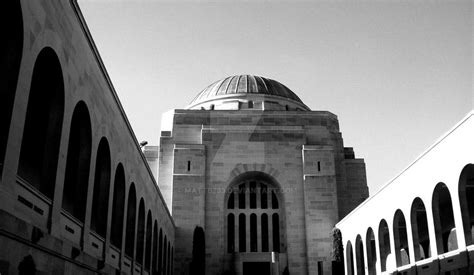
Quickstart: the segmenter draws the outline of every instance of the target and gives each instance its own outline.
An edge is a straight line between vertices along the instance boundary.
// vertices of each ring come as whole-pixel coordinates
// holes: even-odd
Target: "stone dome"
[[[277,81],[259,76],[251,75],[236,75],[234,76],[230,76],[213,83],[201,91],[191,102],[188,107],[190,109],[195,109],[198,107],[208,106],[215,101],[222,102],[222,100],[241,99],[272,98],[274,102],[288,101],[292,105],[298,105],[300,110],[310,110],[301,100],[297,95],[284,85]]]

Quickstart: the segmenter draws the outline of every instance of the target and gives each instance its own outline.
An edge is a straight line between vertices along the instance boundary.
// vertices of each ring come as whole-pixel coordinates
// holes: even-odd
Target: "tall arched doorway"
[[[284,212],[282,208],[283,202],[280,189],[271,177],[261,172],[249,172],[240,176],[233,181],[228,188],[225,203],[225,218],[224,220],[227,244],[226,251],[231,254],[236,253],[240,253],[241,262],[237,263],[242,269],[243,274],[247,274],[247,270],[255,273],[257,269],[259,274],[269,274],[273,253],[285,253],[286,249],[284,234]]]
[[[1,77],[0,84],[1,97],[0,104],[0,176],[2,172],[7,143],[12,116],[13,108],[22,56],[23,44],[23,20],[21,4],[19,0],[10,0],[2,2],[2,10],[0,18],[1,25],[4,26],[2,33],[3,39],[0,45],[0,73]],[[48,97],[50,93],[54,93],[54,91],[46,90],[41,96]],[[61,84],[52,81],[51,86],[62,85],[62,79]],[[49,112],[48,105],[44,105],[44,112]],[[58,71],[53,71],[49,73],[54,75]]]

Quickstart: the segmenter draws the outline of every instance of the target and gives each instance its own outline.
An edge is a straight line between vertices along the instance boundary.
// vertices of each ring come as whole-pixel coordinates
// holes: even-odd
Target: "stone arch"
[[[453,212],[452,201],[449,189],[444,183],[440,182],[436,186],[433,192],[432,201],[432,211],[434,223],[436,240],[437,250],[438,254],[441,254],[457,249],[457,242],[456,231]]]
[[[463,169],[460,174],[458,191],[459,189],[459,197],[464,230],[466,245],[474,244],[474,186],[474,164],[467,164]]]
[[[347,260],[346,269],[347,270],[346,274],[350,275],[354,275],[354,259],[353,254],[352,245],[350,241],[348,241],[346,245],[346,262]]]
[[[355,245],[356,261],[357,275],[364,275],[365,273],[365,267],[364,254],[363,243],[362,239],[360,235],[357,235]]]
[[[379,246],[379,250],[381,269],[382,272],[386,271],[387,267],[387,259],[391,252],[390,241],[390,237],[389,228],[386,221],[383,218],[380,222],[378,230]]]
[[[408,241],[407,226],[405,218],[403,213],[399,208],[394,215],[393,226],[394,242],[394,246],[395,258],[397,267],[406,265],[410,263],[409,256]]]
[[[54,193],[59,155],[59,148],[60,144],[64,112],[64,85],[61,65],[57,55],[52,48],[47,47],[42,49],[38,55],[34,66],[27,108],[20,153],[18,172],[18,176],[43,194],[52,201]]]
[[[111,167],[111,161],[109,144],[106,138],[102,137],[99,143],[96,160],[94,183],[91,219],[91,230],[95,232],[103,238],[105,238],[107,223],[107,219],[109,196],[110,187]]]
[[[0,74],[2,77],[2,81],[0,84],[0,91],[2,91],[2,97],[0,101],[0,175],[2,173],[10,126],[12,118],[13,108],[22,57],[24,35],[22,9],[20,0],[10,0],[3,3],[2,10],[0,18],[1,26],[4,26],[2,33],[4,38],[0,46]]]
[[[90,116],[87,106],[83,100],[77,103],[72,116],[67,154],[66,166],[62,205],[63,209],[80,221],[84,222],[87,198],[91,154],[92,142],[92,132]]]
[[[120,162],[116,169],[114,181],[114,187],[112,212],[111,231],[111,244],[120,250],[122,245],[123,224],[125,205],[125,174],[123,166]]]
[[[228,182],[231,182],[233,178],[234,179],[242,175],[243,174],[250,172],[260,172],[273,178],[274,182],[276,183],[279,181],[275,180],[279,177],[279,172],[275,169],[270,166],[272,165],[255,163],[251,164],[244,164],[240,163],[235,166],[235,167],[230,173],[230,177]]]
[[[411,215],[410,213],[412,230],[413,244],[413,252],[415,257],[415,261],[421,260],[427,258],[431,257],[429,233],[428,229],[427,214],[425,206],[422,200],[418,197],[413,200],[411,208]]]
[[[135,233],[136,225],[136,192],[135,185],[136,184],[132,183],[129,189],[127,205],[126,227],[125,246],[125,254],[132,259],[134,258]]]
[[[375,236],[373,231],[371,227],[370,226],[367,230],[366,235],[366,240],[365,244],[367,252],[367,259],[368,273],[369,275],[374,274],[376,274],[376,262],[377,264],[376,249]]]

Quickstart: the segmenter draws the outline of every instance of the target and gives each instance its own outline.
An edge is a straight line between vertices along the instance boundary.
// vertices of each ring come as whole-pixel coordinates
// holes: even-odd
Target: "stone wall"
[[[169,162],[174,157],[175,171],[187,168],[187,161],[194,159],[190,143],[202,145],[202,150],[205,155],[203,177],[183,176],[173,178],[173,214],[177,227],[177,232],[183,232],[186,238],[177,238],[176,246],[178,251],[188,251],[186,255],[180,255],[180,263],[174,271],[178,274],[185,274],[190,260],[190,237],[195,226],[203,224],[206,236],[206,273],[211,274],[219,274],[231,269],[240,270],[238,259],[251,257],[249,253],[234,256],[226,251],[225,201],[227,188],[240,176],[253,172],[261,172],[267,175],[279,186],[283,203],[282,238],[279,272],[288,266],[290,273],[303,274],[316,274],[319,263],[325,272],[329,272],[331,265],[330,253],[332,242],[330,235],[332,227],[339,219],[338,208],[340,204],[344,204],[347,210],[351,207],[348,203],[340,200],[338,190],[342,186],[363,185],[362,180],[357,182],[353,181],[356,176],[346,179],[346,166],[344,162],[344,148],[336,116],[328,112],[316,111],[271,111],[243,110],[236,111],[174,110],[174,116],[168,119],[173,121],[171,136],[162,137],[162,145],[168,146],[160,157],[160,162],[169,165],[160,167],[160,179],[168,179],[172,172]],[[200,189],[203,184],[205,188],[200,192],[183,196],[175,194],[186,188],[195,187]],[[185,153],[176,149],[171,157],[171,144],[181,148],[188,148]],[[199,202],[204,201],[203,209]],[[200,218],[204,213],[204,219]]]
[[[5,157],[1,165],[0,202],[2,226],[0,230],[0,243],[14,253],[0,253],[1,273],[15,273],[20,262],[28,254],[32,255],[39,273],[96,273],[102,271],[112,274],[114,270],[130,273],[132,269],[141,271],[144,263],[125,256],[123,252],[126,235],[122,227],[122,247],[114,247],[111,243],[112,219],[113,205],[113,194],[119,189],[114,182],[117,167],[124,166],[124,204],[119,204],[126,210],[130,187],[135,185],[137,205],[142,198],[145,203],[144,218],[150,210],[150,220],[155,231],[160,232],[170,241],[170,248],[174,243],[174,224],[160,191],[133,132],[96,49],[76,1],[58,1],[19,1],[24,44],[22,48],[10,50],[21,52],[21,61],[17,85],[6,92],[14,95],[11,117],[11,126],[7,133]],[[22,141],[32,137],[25,134],[25,128],[30,99],[37,60],[46,50],[59,61],[59,83],[62,78],[62,89],[58,92],[64,96],[62,119],[58,143],[57,166],[55,170],[54,193],[51,199],[42,193],[32,183],[20,178],[18,174]],[[88,174],[84,174],[87,183],[76,188],[76,196],[84,193],[85,207],[83,221],[76,218],[62,207],[68,157],[73,112],[80,105],[84,106],[90,120],[90,160],[83,165],[88,168]],[[99,142],[104,139],[110,148],[110,187],[104,191],[109,200],[100,202],[108,210],[104,219],[107,226],[103,237],[92,230],[93,202]],[[139,249],[135,240],[134,250]],[[44,90],[45,95],[52,91]],[[136,228],[135,232],[144,229]],[[36,144],[40,147],[45,144]]]

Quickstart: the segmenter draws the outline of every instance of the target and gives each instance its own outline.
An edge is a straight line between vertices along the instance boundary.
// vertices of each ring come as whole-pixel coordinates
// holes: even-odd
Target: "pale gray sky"
[[[345,146],[354,147],[357,156],[366,159],[368,182],[371,194],[397,174],[473,108],[473,22],[472,1],[351,1],[279,2],[267,1],[183,2],[88,0],[79,0],[79,4],[107,69],[139,141],[146,140],[152,145],[158,145],[161,114],[172,108],[183,108],[206,86],[224,77],[237,74],[253,74],[271,78],[283,83],[298,95],[312,110],[328,110],[338,115]]]

